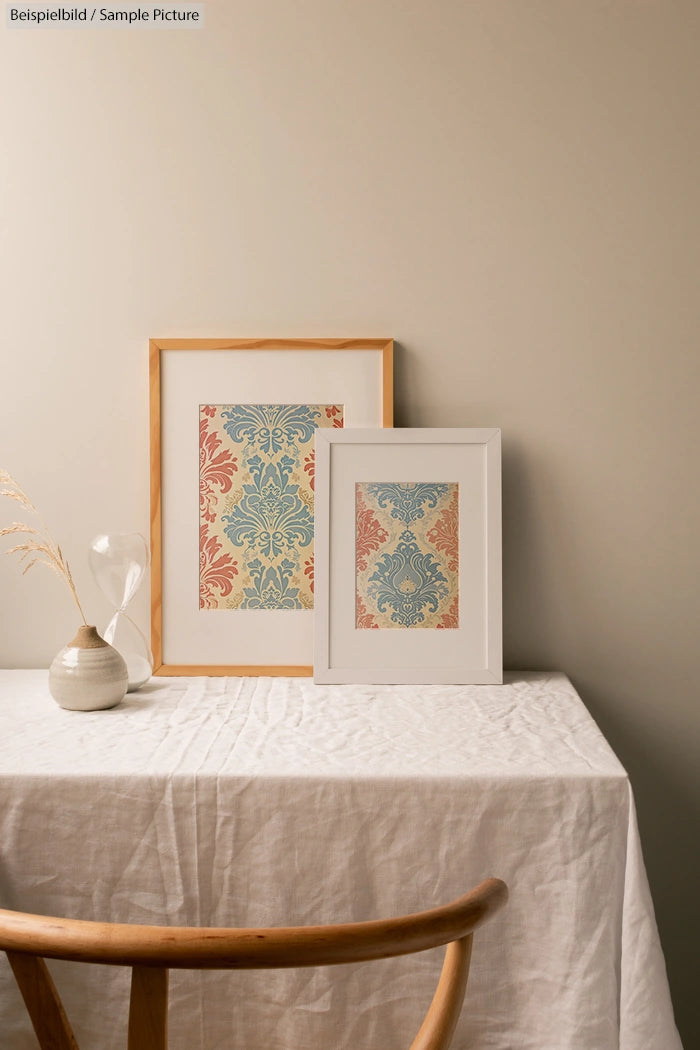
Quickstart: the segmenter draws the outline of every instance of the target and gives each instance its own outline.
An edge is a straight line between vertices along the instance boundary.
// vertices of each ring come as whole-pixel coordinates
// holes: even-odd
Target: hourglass
[[[89,563],[94,577],[102,592],[115,609],[113,616],[103,633],[104,639],[120,653],[127,664],[128,676],[128,691],[135,691],[150,678],[153,667],[153,659],[146,639],[139,628],[126,612],[128,606],[142,582],[149,564],[149,550],[145,538],[139,533],[98,534],[92,541],[89,552]]]

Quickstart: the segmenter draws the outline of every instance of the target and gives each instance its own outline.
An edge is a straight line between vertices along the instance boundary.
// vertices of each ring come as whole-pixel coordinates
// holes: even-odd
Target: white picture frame
[[[410,428],[391,430],[320,430],[316,432],[316,531],[314,680],[318,683],[438,683],[501,684],[503,679],[502,644],[501,434],[499,428]],[[414,492],[432,482],[458,502],[458,563],[451,584],[440,585],[454,591],[453,608],[458,608],[457,625],[445,630],[436,629],[361,629],[358,608],[365,609],[359,592],[357,490],[381,492],[384,483],[401,484]],[[391,501],[378,514],[393,513]]]
[[[343,405],[345,427],[391,427],[393,420],[393,341],[389,339],[202,339],[172,338],[150,340],[151,496],[151,640],[155,675],[261,675],[312,676],[313,608],[202,608],[201,474],[200,413],[210,406],[281,405]],[[309,573],[313,582],[313,554]]]

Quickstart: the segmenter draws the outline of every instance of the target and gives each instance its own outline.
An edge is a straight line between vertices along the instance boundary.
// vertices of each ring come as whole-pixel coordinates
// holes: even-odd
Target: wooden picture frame
[[[320,683],[502,683],[501,519],[501,442],[499,429],[406,429],[316,432],[316,597],[314,679]]]
[[[151,640],[155,675],[311,675],[313,644],[313,520],[313,432],[314,426],[391,427],[393,419],[393,341],[389,339],[154,339],[150,339],[151,547]],[[264,520],[275,484],[279,499],[296,509],[292,525],[286,518],[280,529]],[[260,503],[264,489],[268,504]]]

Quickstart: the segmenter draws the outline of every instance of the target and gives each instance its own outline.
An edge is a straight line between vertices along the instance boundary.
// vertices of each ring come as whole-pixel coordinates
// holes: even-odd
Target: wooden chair
[[[447,951],[434,997],[410,1050],[447,1050],[462,1007],[470,963],[473,931],[505,904],[508,894],[506,884],[497,879],[487,879],[467,894],[449,904],[412,915],[340,925],[243,929],[149,926],[72,920],[0,910],[0,949],[6,952],[33,1024],[41,1050],[78,1050],[78,1045],[45,962],[46,958],[132,967],[128,1030],[128,1050],[167,1050],[168,969],[265,969],[319,966],[367,961],[419,952],[447,944]]]

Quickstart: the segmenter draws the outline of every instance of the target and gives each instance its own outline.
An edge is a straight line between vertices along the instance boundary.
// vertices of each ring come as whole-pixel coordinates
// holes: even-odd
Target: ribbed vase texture
[[[82,626],[73,640],[56,655],[49,669],[49,690],[59,706],[69,710],[88,711],[107,709],[118,705],[126,694],[128,682],[127,666],[121,655],[110,645],[101,638],[94,626]]]

